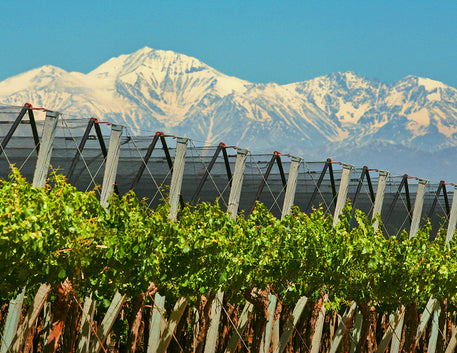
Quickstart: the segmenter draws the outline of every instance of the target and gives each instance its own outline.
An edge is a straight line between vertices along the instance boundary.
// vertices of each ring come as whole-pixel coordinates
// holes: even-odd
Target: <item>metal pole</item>
[[[95,118],[95,123],[94,125],[98,141],[104,157],[105,159],[107,156],[107,151],[103,136],[99,125],[99,123]]]
[[[152,142],[149,146],[145,156],[142,162],[135,178],[133,182],[132,181],[131,189],[134,190],[142,176],[148,162],[156,145],[159,138],[160,134],[162,134],[161,132],[157,132],[153,138]]]
[[[220,143],[217,148],[209,164],[205,169],[204,175],[201,179],[199,184],[192,198],[192,203],[196,201],[198,196],[200,193],[202,188],[206,181],[208,176],[214,165],[220,152],[225,145],[222,143]]]
[[[276,159],[278,167],[280,173],[281,179],[284,188],[285,186],[286,188],[287,182],[284,171],[281,159],[280,154],[279,152],[275,151],[276,157]]]
[[[317,183],[315,187],[312,195],[310,199],[306,209],[306,213],[308,213],[309,212],[312,205],[312,203],[317,195],[318,192],[321,184],[323,180],[327,170],[331,164],[331,159],[327,159],[327,160],[321,173]]]
[[[30,108],[28,110],[29,119],[31,126],[33,136],[35,144],[37,155],[39,152],[40,141],[39,137],[33,111],[30,106]]]
[[[276,159],[276,153],[278,152],[275,152],[272,157],[269,163],[266,171],[262,179],[257,192],[251,208],[250,211],[250,213],[252,213],[255,207],[256,202],[259,198],[262,192],[267,180],[269,176],[274,163]]]
[[[13,124],[4,138],[0,144],[0,155],[2,154],[12,136],[26,113],[31,106],[29,103],[26,103],[21,110]]]
[[[430,218],[432,217],[439,197],[442,189],[445,188],[445,183],[442,179],[440,182],[431,206],[429,211],[428,216]]]
[[[51,157],[53,145],[58,119],[60,112],[47,112],[43,130],[40,152],[37,159],[32,185],[36,187],[44,187],[45,185]]]
[[[364,178],[366,174],[367,172],[368,174],[368,169],[365,165],[362,170],[356,190],[356,191],[353,197],[352,204],[353,209],[352,207],[351,217],[353,217],[354,213],[355,213],[356,205],[357,198],[361,190],[363,183]]]
[[[290,168],[288,178],[284,199],[283,207],[281,215],[281,219],[282,219],[289,214],[294,202],[295,194],[296,192],[297,180],[299,172],[299,168],[302,162],[302,158],[293,156],[290,164]]]
[[[232,176],[230,165],[228,158],[228,157],[225,145],[224,148],[222,150],[224,161],[226,169],[227,176],[230,183],[231,186]]]
[[[236,219],[239,206],[239,203],[241,192],[247,155],[249,151],[246,149],[237,148],[237,155],[234,172],[232,180],[232,184],[229,197],[228,207],[227,211],[230,213],[232,218]]]
[[[389,220],[397,201],[401,193],[402,188],[407,184],[407,180],[408,176],[406,175],[407,174],[403,175],[401,182],[395,195],[387,214],[385,221],[387,223]]]
[[[173,169],[170,188],[170,193],[169,197],[170,209],[169,219],[176,220],[177,216],[180,198],[185,161],[185,154],[186,154],[188,138],[178,137],[174,161],[173,165]]]
[[[83,136],[80,142],[80,144],[77,150],[67,174],[67,180],[71,180],[73,174],[76,167],[77,163],[84,148],[90,133],[95,121],[93,118],[90,118],[87,126]]]
[[[103,181],[102,185],[102,189],[100,199],[100,203],[104,208],[108,208],[108,198],[112,195],[114,188],[117,171],[119,157],[120,145],[120,141],[124,126],[120,125],[113,124],[111,127],[111,132],[107,154]]]
[[[160,139],[163,147],[167,162],[168,162],[169,168],[171,171],[173,167],[173,164],[169,151],[164,135],[160,135]]]

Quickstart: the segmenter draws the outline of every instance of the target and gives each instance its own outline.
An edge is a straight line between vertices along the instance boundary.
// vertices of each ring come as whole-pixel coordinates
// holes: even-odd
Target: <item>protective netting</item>
[[[155,207],[168,198],[176,146],[176,137],[153,132],[148,136],[134,136],[126,126],[122,135],[116,181],[116,192],[124,194],[133,188],[139,199],[144,199],[150,207]],[[67,176],[69,181],[80,190],[86,191],[102,185],[106,153],[109,143],[111,124],[63,114],[59,117],[53,145],[51,168]],[[181,194],[181,203],[213,202],[217,199],[223,210],[227,207],[238,148],[231,146],[206,146],[201,142],[188,140]],[[0,108],[0,177],[6,179],[10,171],[10,165],[14,164],[28,180],[32,181],[45,118],[47,110],[7,106]],[[257,200],[261,202],[277,217],[281,216],[291,160],[291,156],[277,153],[263,154],[249,152],[246,161],[239,210],[248,214]],[[308,211],[320,207],[327,213],[334,214],[344,164],[328,161],[302,161],[300,165],[294,202],[301,210]],[[388,174],[381,216],[384,231],[390,236],[398,235],[403,230],[409,231],[419,179]],[[421,226],[430,220],[433,236],[447,223],[454,187],[443,183],[439,184],[427,183],[423,207]],[[352,167],[347,197],[356,209],[361,209],[371,220],[380,171],[366,168]],[[8,134],[16,124],[14,133]]]

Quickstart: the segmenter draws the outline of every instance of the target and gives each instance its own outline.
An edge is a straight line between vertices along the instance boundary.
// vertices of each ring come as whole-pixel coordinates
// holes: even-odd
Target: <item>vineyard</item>
[[[443,181],[434,192],[426,180],[404,176],[397,185],[385,172],[362,167],[360,179],[351,178],[352,165],[321,162],[322,171],[297,157],[274,153],[266,164],[248,157],[249,151],[236,147],[236,155],[229,156],[223,143],[208,154],[206,149],[192,147],[193,158],[186,160],[187,138],[176,138],[176,148],[170,152],[163,133],[157,133],[144,149],[137,148],[140,143],[132,135],[122,141],[122,127],[112,124],[108,148],[104,144],[98,121],[91,120],[76,140],[77,121],[64,120],[65,128],[57,129],[58,114],[47,111],[39,138],[31,106],[21,108],[6,107],[3,115],[20,112],[17,119],[5,119],[9,128],[0,145],[8,172],[0,188],[0,264],[3,280],[0,284],[0,304],[1,352],[288,352],[453,352],[457,344],[456,295],[457,291],[456,198],[450,199]],[[135,151],[143,151],[141,169],[133,168],[134,156],[124,145],[135,144]],[[259,167],[252,178],[245,176],[248,165]],[[29,124],[20,124],[25,114],[29,114]],[[22,127],[34,137],[19,134]],[[90,137],[91,128],[97,129],[95,139]],[[78,147],[61,148],[66,142]],[[160,151],[154,148],[159,141],[163,144]],[[383,208],[384,197],[391,207]],[[371,179],[377,182],[376,195]],[[383,194],[389,187],[396,192]]]

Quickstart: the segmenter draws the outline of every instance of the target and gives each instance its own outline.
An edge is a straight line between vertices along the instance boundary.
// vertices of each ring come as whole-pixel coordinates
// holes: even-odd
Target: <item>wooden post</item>
[[[32,305],[29,309],[22,323],[18,329],[12,342],[10,346],[7,351],[9,353],[20,352],[23,347],[25,338],[27,337],[29,333],[32,328],[36,323],[39,315],[46,301],[51,290],[51,286],[47,284],[43,284],[39,288]]]
[[[235,331],[230,338],[229,342],[225,351],[225,353],[234,353],[236,350],[239,341],[247,325],[249,317],[253,309],[254,308],[252,303],[248,302],[245,305],[241,314],[237,325]]]
[[[9,304],[7,317],[6,318],[6,322],[4,326],[0,352],[2,353],[6,353],[12,342],[16,333],[18,327],[21,314],[22,307],[25,294],[25,288],[18,294],[15,299],[12,299]]]
[[[302,158],[293,156],[291,161],[290,166],[287,184],[285,194],[283,206],[281,216],[281,220],[290,213],[291,208],[293,205],[296,191],[297,181],[299,170],[302,160]]]
[[[42,136],[40,146],[40,152],[39,152],[34,173],[33,181],[32,185],[35,187],[44,187],[46,183],[46,180],[49,168],[53,145],[58,119],[60,112],[47,112],[46,117],[44,124]]]
[[[96,338],[90,348],[90,353],[99,353],[102,348],[101,344],[104,344],[107,338],[116,319],[119,314],[126,299],[126,295],[122,295],[117,291],[112,301],[104,318],[97,331],[97,335],[101,342]]]
[[[271,339],[273,324],[274,317],[274,313],[276,306],[277,299],[276,296],[270,293],[268,297],[269,301],[268,311],[269,315],[267,323],[262,337],[262,341],[260,349],[260,353],[268,353],[269,351]]]
[[[392,338],[392,336],[397,325],[404,312],[397,310],[395,313],[390,315],[389,318],[389,325],[380,342],[377,349],[376,353],[384,353],[388,345]]]
[[[58,112],[47,112],[42,134],[41,145],[36,164],[32,185],[35,187],[45,187],[52,151],[54,138],[58,120],[60,113]],[[4,330],[4,339],[1,346],[1,353],[5,353],[12,341],[17,329],[19,317],[21,312],[23,299],[24,300],[25,288],[17,297],[10,302],[7,319]],[[13,337],[9,337],[11,333]]]
[[[361,336],[361,329],[363,318],[363,317],[360,311],[356,308],[356,312],[355,312],[353,328],[351,345],[350,349],[350,353],[355,353],[356,351],[357,346]]]
[[[212,303],[211,310],[211,318],[209,326],[207,333],[206,338],[204,353],[214,353],[216,349],[217,340],[219,335],[218,331],[219,329],[220,318],[222,309],[224,293],[219,289]]]
[[[336,331],[335,336],[330,346],[330,348],[329,353],[336,353],[337,350],[340,344],[344,334],[346,327],[346,322],[348,318],[352,316],[358,305],[354,302],[353,301],[350,307],[345,313],[341,319]]]
[[[454,353],[457,346],[457,328],[456,330],[453,324],[452,327],[453,325],[452,335],[447,347],[445,353]]]
[[[283,352],[292,333],[301,315],[308,300],[308,298],[303,296],[298,301],[293,311],[292,315],[287,322],[285,326],[277,347],[273,347],[274,353],[281,353]]]
[[[247,155],[249,151],[246,149],[237,148],[237,156],[236,160],[234,173],[233,175],[227,211],[230,213],[233,219],[236,219],[239,206],[239,203],[241,192]]]
[[[397,325],[393,331],[393,334],[391,344],[391,348],[390,352],[393,353],[398,353],[400,349],[401,340],[404,321],[405,315],[405,308],[403,305],[400,309],[400,317],[398,321]],[[395,318],[394,316],[393,319]]]
[[[345,205],[347,198],[348,188],[350,180],[350,176],[352,168],[352,165],[344,164],[338,193],[337,201],[334,214],[333,221],[333,225],[336,226],[339,220],[339,217]]]
[[[418,183],[415,201],[412,219],[410,231],[409,238],[416,236],[420,226],[421,219],[424,200],[426,185],[428,181],[423,179],[419,179],[419,183]]]
[[[312,339],[310,353],[317,353],[320,351],[320,347],[322,339],[323,327],[324,327],[325,319],[326,309],[324,305],[322,305],[319,311],[318,317],[315,324],[314,333]]]
[[[175,304],[175,305],[168,321],[168,325],[166,326],[162,335],[156,352],[159,353],[165,353],[172,338],[176,330],[178,324],[182,316],[187,305],[187,298],[181,297]]]
[[[229,197],[228,210],[232,218],[236,219],[238,210],[244,173],[248,150],[246,149],[237,149],[237,157],[235,165],[235,169],[232,180],[231,189]],[[224,293],[219,290],[212,304],[211,311],[211,320],[209,329],[208,329],[204,353],[213,353],[216,348],[221,311]]]
[[[121,125],[112,124],[111,128],[111,132],[108,150],[105,164],[105,168],[101,194],[100,199],[100,203],[104,208],[108,208],[108,199],[112,194],[114,187],[117,171],[119,156],[120,145],[120,141],[122,133],[124,127]]]
[[[429,339],[429,341],[427,349],[427,353],[435,353],[439,335],[439,319],[441,312],[441,306],[437,305],[434,310],[433,313],[432,327]]]
[[[457,223],[457,186],[454,186],[454,190],[452,204],[449,219],[446,238],[446,242],[450,241],[452,238],[455,232]]]
[[[389,174],[389,172],[385,171],[379,171],[379,175],[376,194],[375,200],[373,208],[372,220],[375,219],[374,224],[373,222],[373,227],[375,231],[378,229],[379,225],[379,221],[378,217],[380,218],[381,216],[385,190],[387,178]]]
[[[188,138],[178,137],[177,140],[176,150],[174,159],[172,176],[171,180],[169,200],[170,206],[170,210],[169,219],[176,220],[178,211],[180,195],[181,191],[184,169],[185,161],[185,154],[186,154]]]
[[[81,316],[81,322],[80,333],[76,353],[89,353],[90,341],[91,339],[92,329],[89,324],[92,323],[95,312],[96,301],[92,299],[92,296],[85,298],[83,309],[83,313]]]
[[[159,293],[155,293],[154,302],[153,313],[151,317],[150,324],[149,338],[148,342],[147,353],[156,353],[159,343],[162,330],[165,328],[166,324],[163,317],[165,309],[164,310],[165,302],[165,296],[161,296]]]
[[[421,316],[419,324],[416,333],[416,345],[418,344],[421,336],[438,302],[437,299],[433,298],[433,296],[431,296],[428,301],[422,315]]]

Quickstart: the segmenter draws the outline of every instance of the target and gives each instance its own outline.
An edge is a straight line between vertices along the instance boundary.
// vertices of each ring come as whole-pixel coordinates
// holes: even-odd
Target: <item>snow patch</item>
[[[357,124],[360,119],[366,112],[370,107],[370,103],[362,104],[358,107],[360,108],[355,108],[352,102],[344,102],[340,97],[340,109],[336,115],[340,120],[341,122],[346,123],[353,124]]]
[[[446,85],[441,82],[437,81],[427,78],[418,77],[418,85],[420,86],[424,86],[424,87],[427,91],[431,91],[437,88],[446,88]]]

